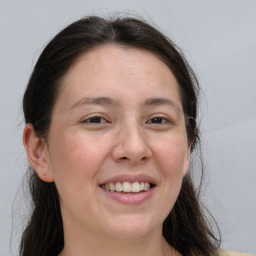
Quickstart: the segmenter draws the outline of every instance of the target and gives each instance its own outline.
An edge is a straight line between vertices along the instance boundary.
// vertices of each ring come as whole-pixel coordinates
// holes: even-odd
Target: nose
[[[152,152],[148,144],[149,142],[146,137],[142,130],[142,128],[136,123],[135,123],[131,125],[125,125],[125,124],[121,127],[119,131],[118,136],[115,137],[116,143],[114,147],[113,146],[112,156],[115,161],[120,162],[128,162],[133,165],[141,163],[151,158],[152,154]]]

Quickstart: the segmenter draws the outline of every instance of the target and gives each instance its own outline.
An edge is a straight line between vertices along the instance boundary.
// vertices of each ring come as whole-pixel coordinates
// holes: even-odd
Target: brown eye
[[[169,120],[167,118],[161,117],[155,117],[150,119],[146,122],[149,123],[156,124],[160,124],[169,123]]]
[[[104,117],[94,116],[96,117],[91,117],[84,120],[81,122],[86,123],[94,124],[101,123],[107,123],[106,119],[102,118]]]

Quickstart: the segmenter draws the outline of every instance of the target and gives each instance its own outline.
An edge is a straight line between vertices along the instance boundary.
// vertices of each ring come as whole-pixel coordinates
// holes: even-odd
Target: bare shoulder
[[[250,254],[241,252],[226,250],[220,249],[219,251],[219,255],[222,256],[253,256],[253,254]]]

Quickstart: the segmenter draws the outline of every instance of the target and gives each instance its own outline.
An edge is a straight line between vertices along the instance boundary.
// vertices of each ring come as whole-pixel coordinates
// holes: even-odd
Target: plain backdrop
[[[21,107],[22,95],[33,67],[40,53],[45,45],[58,31],[71,22],[86,15],[94,14],[103,15],[107,17],[118,12],[138,14],[154,24],[175,41],[183,50],[199,78],[204,94],[201,100],[201,108],[203,144],[203,149],[207,174],[207,180],[203,200],[212,212],[216,219],[222,232],[223,248],[256,253],[256,112],[256,0],[213,0],[183,0],[131,0],[127,1],[121,0],[46,0],[42,1],[30,0],[0,0],[0,115],[1,119],[0,134],[0,256],[17,255],[17,248],[21,226],[19,222],[23,204],[21,190],[16,193],[26,168],[27,162],[21,139],[23,126]],[[16,206],[12,207],[16,194]]]

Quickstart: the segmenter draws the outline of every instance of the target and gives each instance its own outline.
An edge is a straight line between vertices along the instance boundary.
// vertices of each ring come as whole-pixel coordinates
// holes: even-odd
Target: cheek
[[[68,132],[65,134],[59,134],[59,137],[55,136],[56,140],[52,142],[53,147],[51,151],[51,159],[53,176],[58,180],[69,183],[76,182],[77,188],[80,189],[84,188],[84,183],[90,183],[94,182],[94,178],[100,168],[101,165],[105,158],[104,149],[105,148],[99,147],[98,142],[84,136],[80,133],[72,132]]]
[[[183,177],[187,170],[187,166],[189,159],[189,155],[188,157],[189,151],[187,141],[182,138],[175,137],[173,138],[167,138],[160,141],[154,143],[154,152],[156,156],[156,160],[160,166],[162,171],[165,176],[172,176]]]
[[[88,138],[82,133],[71,131],[73,132],[68,132],[54,136],[55,140],[52,140],[52,146],[50,154],[51,156],[51,166],[54,179],[60,198],[61,206],[63,214],[73,215],[77,217],[77,213],[81,212],[85,215],[85,205],[93,205],[92,200],[98,186],[94,186],[97,184],[97,175],[104,160],[105,159],[107,150],[103,147],[99,147],[98,142],[93,139]]]
[[[187,161],[188,147],[187,142],[182,136],[176,135],[178,136],[168,137],[162,140],[155,141],[154,146],[155,163],[161,177],[161,182],[159,187],[161,196],[158,200],[158,208],[162,208],[160,220],[164,220],[166,218],[172,209],[178,197],[182,183],[184,175],[184,173],[187,169]]]

